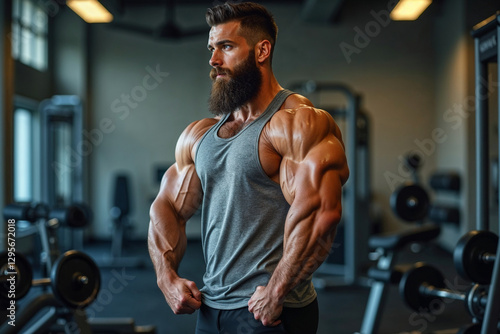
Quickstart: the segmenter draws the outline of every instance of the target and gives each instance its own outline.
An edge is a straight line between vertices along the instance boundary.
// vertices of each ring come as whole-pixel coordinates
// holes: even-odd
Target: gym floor
[[[175,316],[169,308],[156,284],[156,279],[145,243],[127,244],[127,256],[138,256],[145,260],[146,267],[141,269],[129,267],[101,268],[102,283],[100,294],[94,303],[87,308],[88,317],[134,318],[137,325],[155,325],[159,334],[175,334],[194,333],[196,314]],[[447,300],[438,305],[434,314],[420,314],[407,308],[399,297],[397,286],[390,289],[382,319],[379,333],[452,333],[447,329],[456,329],[465,324],[470,323],[471,319],[464,307],[463,303]],[[320,307],[320,320],[318,334],[352,334],[359,331],[369,291],[368,287],[358,286],[340,286],[318,290],[318,299]],[[434,265],[442,271],[449,283],[449,288],[463,291],[468,284],[460,279],[456,273],[452,263],[452,254],[432,244],[424,246],[418,254],[407,250],[399,255],[398,263],[411,263],[423,261]],[[204,268],[201,246],[199,241],[189,241],[188,247],[179,271],[181,276],[194,280],[201,288]],[[110,245],[103,243],[94,243],[86,246],[84,251],[98,262],[109,253]],[[39,289],[32,289],[30,293],[23,301],[28,301]]]

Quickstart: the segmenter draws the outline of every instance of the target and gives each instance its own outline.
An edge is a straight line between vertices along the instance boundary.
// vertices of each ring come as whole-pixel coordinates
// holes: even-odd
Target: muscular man
[[[158,195],[151,207],[148,246],[156,271],[158,284],[173,312],[178,314],[198,312],[197,333],[316,333],[318,321],[318,308],[311,276],[329,254],[341,215],[341,189],[349,174],[340,130],[330,115],[323,110],[315,109],[309,100],[282,88],[273,74],[271,62],[277,35],[277,27],[271,14],[263,6],[252,3],[218,5],[208,10],[206,17],[211,28],[208,43],[213,84],[208,106],[215,116],[190,124],[181,135],[176,146],[176,163],[166,172]],[[201,204],[202,211],[202,244],[206,268],[201,291],[192,281],[178,276],[177,270],[187,245],[185,225]]]

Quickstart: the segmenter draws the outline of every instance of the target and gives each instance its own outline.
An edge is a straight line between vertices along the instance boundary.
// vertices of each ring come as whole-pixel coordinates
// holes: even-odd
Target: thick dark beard
[[[243,63],[235,67],[232,73],[228,73],[230,76],[229,80],[222,79],[216,80],[216,70],[212,68],[211,75],[213,82],[210,98],[208,102],[210,111],[216,116],[228,114],[234,112],[244,104],[249,101],[257,95],[261,87],[262,81],[262,75],[257,66],[255,60],[253,49]]]

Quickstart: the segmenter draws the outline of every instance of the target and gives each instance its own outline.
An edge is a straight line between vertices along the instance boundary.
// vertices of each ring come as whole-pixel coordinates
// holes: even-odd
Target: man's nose
[[[211,57],[209,61],[210,66],[215,67],[223,65],[220,57],[220,53],[218,50],[214,50]]]

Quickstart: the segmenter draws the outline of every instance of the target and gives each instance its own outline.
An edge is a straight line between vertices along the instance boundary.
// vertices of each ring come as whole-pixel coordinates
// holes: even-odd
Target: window
[[[16,95],[14,99],[13,132],[13,197],[15,202],[29,202],[39,200],[40,185],[38,180],[40,179],[39,171],[40,167],[39,161],[40,157],[40,150],[38,146],[40,134],[39,130],[38,107],[38,101],[33,100],[22,96]]]
[[[14,200],[17,202],[27,202],[33,200],[33,131],[33,115],[31,111],[23,108],[16,108],[14,112]]]
[[[12,30],[12,56],[17,60],[40,71],[46,70],[48,63],[48,18],[47,14],[41,7],[37,5],[31,0],[13,0]]]

